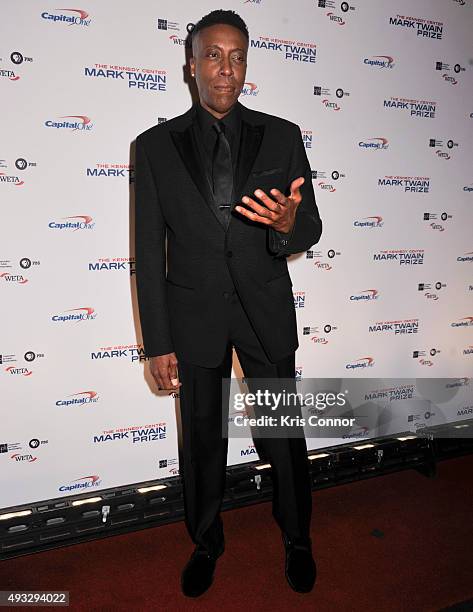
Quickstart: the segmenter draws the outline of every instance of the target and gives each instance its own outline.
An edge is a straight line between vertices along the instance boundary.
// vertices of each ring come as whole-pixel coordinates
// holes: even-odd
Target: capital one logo
[[[65,8],[52,9],[60,14],[50,13],[46,11],[41,13],[41,17],[46,20],[54,22],[63,22],[70,26],[72,25],[89,26],[92,19],[86,19],[89,17],[89,13],[83,9]],[[71,15],[67,13],[73,13]]]

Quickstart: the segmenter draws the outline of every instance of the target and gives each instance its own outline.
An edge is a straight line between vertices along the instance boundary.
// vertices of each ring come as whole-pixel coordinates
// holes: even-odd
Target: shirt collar
[[[225,126],[225,128],[230,130],[233,135],[238,134],[240,122],[241,122],[241,111],[238,103],[236,103],[228,114],[220,120]],[[200,103],[197,103],[197,119],[200,129],[203,134],[208,130],[212,129],[213,124],[219,120],[211,114],[211,113],[202,107]]]

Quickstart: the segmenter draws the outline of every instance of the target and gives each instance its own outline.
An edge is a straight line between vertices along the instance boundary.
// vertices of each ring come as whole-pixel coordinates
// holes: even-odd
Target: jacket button
[[[234,255],[233,254],[231,250],[230,250],[226,252],[226,256],[230,258]]]

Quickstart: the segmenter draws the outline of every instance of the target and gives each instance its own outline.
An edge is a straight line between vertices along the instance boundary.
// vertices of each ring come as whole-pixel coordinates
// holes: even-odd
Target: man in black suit
[[[217,10],[199,20],[192,33],[191,77],[195,78],[200,100],[188,112],[139,135],[136,141],[135,191],[136,197],[136,276],[143,341],[153,375],[160,389],[179,389],[183,440],[183,476],[186,525],[196,547],[182,574],[181,585],[185,595],[197,597],[211,585],[217,558],[224,552],[224,537],[220,511],[224,490],[228,439],[221,434],[226,417],[222,407],[222,380],[230,378],[233,346],[237,352],[244,375],[250,379],[294,379],[298,340],[291,281],[285,256],[309,249],[320,237],[322,229],[312,185],[310,169],[298,126],[288,121],[243,107],[237,100],[245,82],[249,34],[244,21],[232,11]],[[311,490],[305,437],[261,438],[256,446],[261,458],[271,463],[274,485],[273,514],[282,532],[286,553],[285,573],[291,587],[300,592],[309,592],[314,584],[316,571],[312,555],[310,534]],[[286,93],[297,104],[296,94]]]

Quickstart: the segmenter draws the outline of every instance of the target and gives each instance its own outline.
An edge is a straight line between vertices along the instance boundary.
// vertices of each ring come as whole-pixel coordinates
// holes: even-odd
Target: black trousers
[[[295,353],[276,363],[271,363],[266,356],[235,291],[228,291],[223,294],[221,302],[227,316],[228,345],[221,363],[217,368],[207,368],[188,363],[178,354],[178,368],[181,385],[180,392],[180,405],[183,441],[181,474],[183,478],[186,526],[194,543],[202,545],[213,554],[220,554],[224,548],[224,537],[220,511],[224,492],[227,457],[228,439],[222,436],[222,420],[228,413],[228,395],[222,399],[222,379],[231,377],[232,357],[232,346],[236,350],[245,378],[295,378]],[[304,539],[309,538],[312,503],[306,442],[303,436],[292,438],[254,438],[255,446],[261,460],[270,463],[273,481],[273,515],[280,528],[291,538]],[[222,411],[222,400],[226,407]]]

